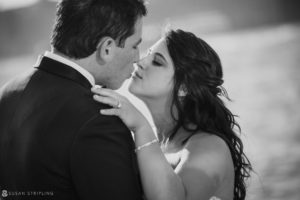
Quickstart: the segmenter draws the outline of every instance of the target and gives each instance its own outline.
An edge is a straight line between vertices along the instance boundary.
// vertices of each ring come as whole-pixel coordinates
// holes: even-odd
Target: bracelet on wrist
[[[142,145],[137,147],[135,150],[136,153],[142,149],[155,143],[158,142],[158,139],[155,139]]]

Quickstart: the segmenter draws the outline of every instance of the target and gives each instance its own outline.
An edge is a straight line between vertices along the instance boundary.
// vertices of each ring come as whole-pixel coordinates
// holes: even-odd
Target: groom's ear
[[[116,48],[116,44],[115,40],[110,37],[105,37],[101,39],[97,46],[96,53],[96,57],[98,62],[102,64],[105,64],[109,62],[113,59],[114,59]]]

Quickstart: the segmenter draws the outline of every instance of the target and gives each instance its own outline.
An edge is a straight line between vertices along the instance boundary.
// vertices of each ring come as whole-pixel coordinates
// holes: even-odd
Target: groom
[[[100,85],[113,89],[119,88],[125,79],[129,78],[133,70],[133,64],[139,57],[139,51],[138,46],[141,41],[142,18],[146,15],[146,9],[142,0],[62,0],[58,6],[57,18],[52,37],[52,52],[46,52],[31,72],[19,77],[5,85],[0,91],[0,197],[6,199],[43,199],[66,200],[129,200],[142,199],[142,192],[131,133],[119,118],[100,115],[99,110],[107,107],[102,104],[97,104],[92,97],[91,88],[96,85]]]

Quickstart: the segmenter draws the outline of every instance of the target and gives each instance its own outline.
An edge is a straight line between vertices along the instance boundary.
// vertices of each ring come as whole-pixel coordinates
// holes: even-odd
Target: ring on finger
[[[120,101],[118,99],[118,102],[116,108],[120,109],[122,106]]]

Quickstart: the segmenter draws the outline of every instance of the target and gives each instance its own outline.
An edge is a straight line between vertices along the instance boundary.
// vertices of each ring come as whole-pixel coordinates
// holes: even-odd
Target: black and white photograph
[[[0,0],[0,200],[300,200],[300,0],[282,0]]]

